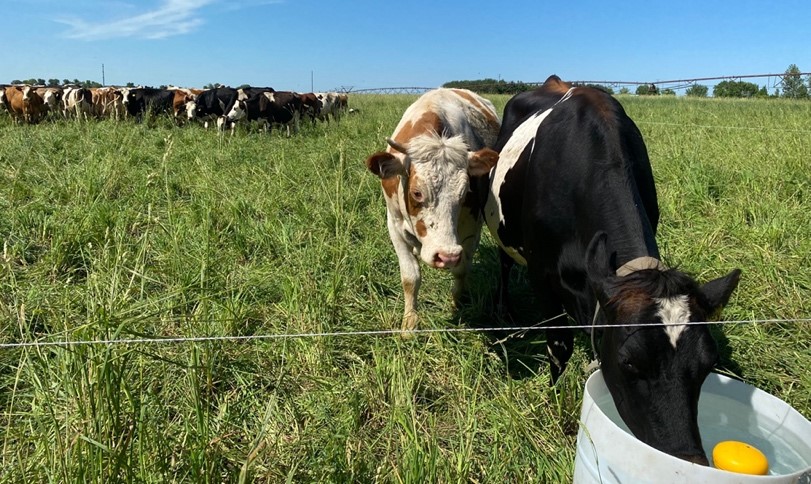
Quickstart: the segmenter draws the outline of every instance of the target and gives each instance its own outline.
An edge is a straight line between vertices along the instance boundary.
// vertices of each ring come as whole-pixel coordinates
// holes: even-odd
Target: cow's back
[[[440,88],[429,92],[422,96],[406,110],[391,138],[402,144],[407,144],[411,138],[431,132],[448,137],[462,136],[468,145],[468,150],[476,150],[486,147],[491,147],[495,144],[500,123],[492,102],[468,90]]]
[[[526,262],[520,248],[542,244],[544,251],[538,251],[532,256],[543,260],[538,265],[553,273],[558,269],[557,261],[568,250],[579,255],[597,230],[610,230],[612,224],[623,224],[622,217],[632,220],[626,229],[639,236],[638,240],[653,240],[659,215],[654,183],[647,153],[639,131],[615,99],[600,90],[584,87],[563,90],[556,83],[553,90],[541,89],[513,99],[505,108],[504,123],[496,146],[502,153],[491,183],[491,196],[486,205],[487,225],[510,255],[520,262]]]

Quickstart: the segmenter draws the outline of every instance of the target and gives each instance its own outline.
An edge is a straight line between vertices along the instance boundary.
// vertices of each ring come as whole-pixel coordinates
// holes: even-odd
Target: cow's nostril
[[[461,257],[461,254],[451,254],[440,252],[434,255],[434,263],[436,267],[444,268],[445,267],[453,267],[458,264]]]

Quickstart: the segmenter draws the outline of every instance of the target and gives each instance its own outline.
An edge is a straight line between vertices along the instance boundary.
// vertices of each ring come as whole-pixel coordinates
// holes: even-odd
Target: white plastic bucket
[[[762,483],[811,484],[811,423],[785,402],[748,384],[712,372],[704,382],[699,401],[699,427],[703,445],[709,459],[716,443],[726,440],[737,440],[749,443],[763,452],[769,460],[769,474],[764,476],[738,474],[712,468],[691,463],[659,451],[636,439],[621,420],[600,371],[596,371],[587,379],[582,405],[573,480],[576,484],[598,483],[679,483],[758,484]]]

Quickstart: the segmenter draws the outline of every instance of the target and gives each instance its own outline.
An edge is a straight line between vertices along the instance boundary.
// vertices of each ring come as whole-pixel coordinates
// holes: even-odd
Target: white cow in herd
[[[431,267],[448,269],[454,275],[453,298],[457,304],[466,287],[466,280],[479,239],[482,223],[480,204],[487,189],[486,176],[498,160],[498,154],[490,148],[494,145],[500,128],[499,118],[491,102],[468,90],[443,88],[426,93],[407,109],[388,143],[387,151],[376,152],[366,160],[367,168],[381,179],[387,210],[387,223],[389,234],[399,261],[404,297],[403,330],[414,330],[417,325],[417,297],[421,279],[419,259]]]

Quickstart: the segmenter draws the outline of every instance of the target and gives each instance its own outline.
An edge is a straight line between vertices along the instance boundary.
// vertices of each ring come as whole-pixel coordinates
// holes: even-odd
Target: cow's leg
[[[387,225],[389,229],[390,238],[394,247],[398,260],[404,297],[404,311],[401,329],[404,331],[410,331],[416,329],[418,322],[418,306],[417,301],[421,280],[419,261],[416,255],[412,252],[412,248],[394,225],[390,216],[388,216]]]
[[[473,258],[479,243],[481,231],[482,222],[475,211],[471,211],[467,206],[463,206],[460,212],[457,225],[457,234],[461,242],[462,250],[461,259],[458,263],[451,271],[454,276],[454,282],[452,290],[453,301],[456,307],[460,307],[463,297],[467,290],[468,277],[471,270]]]
[[[500,316],[505,316],[509,317],[511,314],[512,308],[509,295],[509,280],[511,270],[515,263],[513,259],[503,249],[499,248],[500,276],[497,294],[496,312]]]
[[[546,329],[546,344],[550,367],[551,385],[555,384],[565,369],[573,352],[574,334],[570,328],[560,326],[567,326],[567,315],[561,315],[563,308],[556,295],[555,283],[544,277],[541,268],[533,267],[533,263],[529,260],[528,271],[536,300],[539,306],[542,321],[546,321],[543,326],[552,326],[560,329]]]

